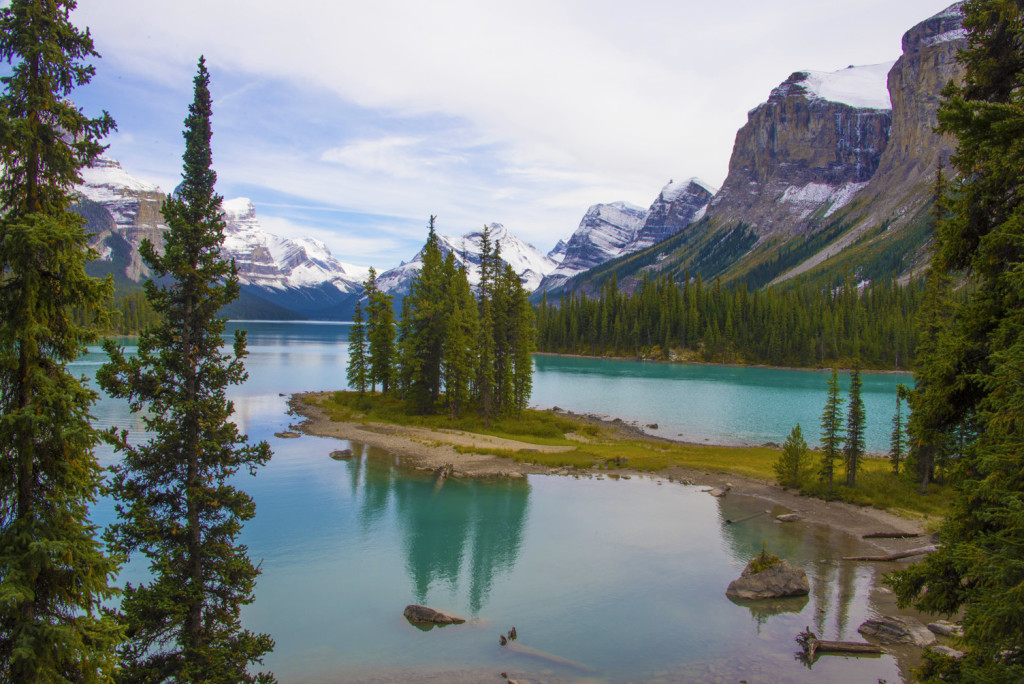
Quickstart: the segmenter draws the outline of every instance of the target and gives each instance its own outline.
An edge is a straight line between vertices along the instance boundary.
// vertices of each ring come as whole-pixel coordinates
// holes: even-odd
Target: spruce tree
[[[846,486],[855,487],[857,470],[865,448],[865,410],[861,396],[862,382],[859,368],[855,367],[851,373],[848,401],[849,401],[846,428],[846,436],[844,450],[844,455],[846,470]]]
[[[842,408],[843,400],[839,395],[838,370],[834,368],[828,382],[826,404],[821,417],[821,437],[820,442],[822,453],[820,472],[820,479],[831,490],[834,485],[834,478],[835,462],[841,454],[842,431]]]
[[[808,447],[803,437],[801,428],[798,423],[792,430],[785,442],[778,461],[773,465],[779,484],[784,487],[799,487],[802,481],[802,473],[806,465],[808,451]]]
[[[472,397],[471,391],[475,373],[475,347],[478,334],[478,315],[476,302],[469,284],[465,269],[456,266],[453,253],[449,252],[444,261],[446,284],[446,300],[450,308],[443,351],[442,366],[445,399],[452,420],[459,416],[463,407],[469,403]]]
[[[354,312],[352,325],[349,330],[348,341],[347,383],[351,390],[356,390],[361,396],[365,393],[368,382],[368,366],[366,336],[366,327],[364,323],[361,303],[357,302]]]
[[[481,258],[479,292],[479,325],[478,332],[476,393],[479,399],[481,412],[486,426],[490,428],[490,421],[495,412],[494,391],[495,378],[494,359],[494,318],[492,309],[494,282],[496,271],[496,266],[500,261],[491,242],[489,228],[484,226],[481,238]]]
[[[221,259],[224,225],[212,170],[209,75],[202,57],[194,81],[194,99],[185,122],[183,180],[176,194],[164,200],[163,215],[168,226],[162,255],[147,240],[140,251],[158,280],[146,282],[146,295],[163,320],[138,339],[138,356],[130,357],[110,341],[105,346],[110,358],[97,375],[103,388],[113,396],[127,398],[132,411],[142,413],[150,441],[135,447],[122,431],[117,446],[125,458],[115,469],[115,492],[120,522],[114,526],[113,539],[124,553],[140,552],[148,558],[152,578],[138,586],[126,585],[122,607],[130,641],[123,649],[123,681],[232,682],[273,682],[272,674],[250,674],[247,670],[273,648],[273,639],[241,628],[240,608],[251,602],[258,572],[236,540],[243,523],[255,515],[252,498],[227,482],[241,468],[252,474],[272,456],[267,443],[250,444],[230,419],[234,406],[225,398],[226,387],[244,382],[245,334],[237,330],[230,353],[221,349],[225,320],[216,313],[239,295],[239,285],[234,264]]]
[[[890,449],[889,456],[894,475],[899,475],[901,461],[905,451],[905,443],[902,410],[902,405],[903,395],[906,391],[904,386],[900,384],[896,402],[896,410],[892,420],[892,430],[890,440]]]
[[[395,322],[391,298],[376,286],[376,271],[371,266],[368,279],[364,284],[364,289],[367,300],[367,316],[366,335],[368,354],[368,378],[374,392],[380,382],[382,393],[387,394],[391,390],[394,379],[397,353],[395,339]]]
[[[937,331],[935,342],[919,354],[927,373],[911,393],[911,438],[934,437],[934,443],[964,441],[963,455],[953,466],[952,479],[958,492],[940,530],[941,548],[918,563],[891,576],[898,598],[928,612],[954,614],[963,611],[965,657],[958,660],[929,657],[921,677],[928,682],[1016,682],[1024,678],[1024,453],[1024,421],[1020,420],[1024,397],[1024,295],[1022,226],[1024,217],[1024,97],[1024,13],[1020,3],[1003,0],[968,0],[963,6],[969,46],[960,54],[967,71],[962,85],[949,87],[939,112],[940,130],[957,136],[958,146],[952,161],[959,173],[947,198],[948,214],[939,222],[932,268],[940,278],[967,277],[969,297]]]
[[[86,276],[84,265],[96,255],[90,250],[81,218],[70,210],[81,170],[103,151],[98,141],[114,126],[108,114],[90,120],[67,99],[76,87],[89,82],[95,70],[84,61],[97,56],[90,35],[73,27],[68,16],[77,4],[72,1],[33,2],[14,0],[0,10],[0,57],[10,65],[0,96],[0,418],[0,682],[107,682],[117,666],[115,647],[122,637],[120,626],[101,612],[101,603],[114,594],[109,584],[118,567],[98,542],[87,512],[101,485],[101,471],[93,452],[101,436],[91,425],[89,411],[97,396],[65,369],[94,337],[81,323],[93,319],[110,296],[110,285]],[[75,309],[85,314],[77,323],[72,315]]]

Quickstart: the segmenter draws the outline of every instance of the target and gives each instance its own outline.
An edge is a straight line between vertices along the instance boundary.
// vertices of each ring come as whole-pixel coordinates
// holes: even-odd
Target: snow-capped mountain
[[[361,284],[368,274],[368,269],[344,263],[336,259],[324,243],[311,238],[283,238],[267,232],[260,225],[252,202],[247,197],[223,201],[222,208],[226,225],[222,255],[235,260],[240,282],[246,285],[277,290],[315,286],[329,283],[345,294],[361,291]]]
[[[557,263],[532,245],[521,240],[499,223],[488,224],[491,241],[500,248],[500,257],[520,275],[525,289],[530,292],[536,290],[544,277],[557,267]],[[452,253],[459,264],[467,268],[467,275],[471,285],[479,284],[479,273],[482,231],[475,231],[456,238],[438,234],[438,241],[442,256]],[[412,279],[422,266],[422,249],[413,259],[383,273],[377,278],[378,287],[389,295],[402,296],[408,293]]]
[[[366,270],[338,261],[322,242],[309,238],[284,238],[268,232],[260,225],[252,202],[247,197],[224,201],[222,207],[226,224],[222,256],[235,260],[243,294],[228,315],[335,318],[346,317],[367,275]],[[87,230],[94,234],[91,243],[101,257],[87,266],[94,275],[113,274],[117,281],[140,283],[151,275],[137,251],[143,240],[148,238],[158,249],[162,248],[164,232],[167,228],[160,211],[165,195],[158,186],[133,177],[113,158],[101,157],[83,171],[83,182],[78,188],[80,199],[75,209],[87,220]]]
[[[682,182],[670,181],[647,210],[625,202],[591,205],[564,248],[564,256],[557,267],[543,280],[538,289],[547,292],[557,289],[575,276],[617,257],[645,249],[674,235],[702,217],[716,190],[696,177]]]

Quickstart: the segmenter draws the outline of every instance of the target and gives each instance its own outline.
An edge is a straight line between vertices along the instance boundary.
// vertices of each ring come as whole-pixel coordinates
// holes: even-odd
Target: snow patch
[[[859,191],[866,187],[868,183],[856,183],[850,182],[838,187],[820,183],[810,183],[804,186],[789,186],[778,201],[785,203],[792,204],[804,209],[803,216],[805,217],[821,206],[828,204],[829,206],[824,217],[830,216],[842,207],[849,203]]]
[[[895,62],[890,61],[878,64],[863,66],[852,66],[833,72],[808,71],[802,72],[806,78],[800,84],[804,86],[809,94],[824,100],[846,104],[857,108],[878,109],[892,109],[891,100],[887,85],[888,74]]]

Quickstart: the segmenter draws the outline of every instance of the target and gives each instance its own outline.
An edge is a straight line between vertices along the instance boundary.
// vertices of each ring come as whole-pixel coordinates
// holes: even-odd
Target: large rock
[[[936,636],[924,625],[911,617],[891,616],[882,616],[876,619],[867,620],[858,628],[858,632],[866,638],[884,644],[898,644],[922,647],[930,646],[936,642]]]
[[[757,573],[753,572],[753,564],[758,559],[754,558],[746,567],[740,577],[729,584],[725,595],[732,599],[754,599],[777,598],[796,596],[806,596],[809,592],[809,583],[805,570],[792,566],[787,560],[782,560],[769,568]]]
[[[417,605],[408,605],[404,611],[404,617],[410,622],[416,624],[432,624],[437,625],[460,624],[465,623],[464,619],[449,615],[425,606]]]

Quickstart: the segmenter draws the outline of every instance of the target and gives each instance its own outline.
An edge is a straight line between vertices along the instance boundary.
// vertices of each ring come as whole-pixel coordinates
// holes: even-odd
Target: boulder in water
[[[761,555],[751,560],[739,578],[729,584],[725,595],[731,599],[757,599],[780,598],[794,596],[806,596],[809,592],[809,582],[804,569],[793,566],[785,560],[779,560],[765,569],[757,571]]]
[[[885,644],[899,644],[923,647],[930,646],[936,642],[936,636],[924,625],[911,617],[891,616],[883,616],[868,620],[860,625],[857,631],[866,638]]]
[[[465,619],[460,618],[449,615],[428,607],[419,605],[408,605],[404,611],[404,617],[410,622],[416,624],[433,624],[437,625],[460,624],[464,623]]]

